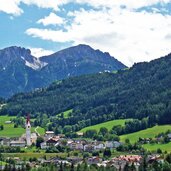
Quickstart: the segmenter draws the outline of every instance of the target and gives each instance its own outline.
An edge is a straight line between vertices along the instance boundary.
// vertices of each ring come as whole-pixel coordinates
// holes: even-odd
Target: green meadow
[[[63,116],[64,118],[68,118],[70,113],[72,113],[73,109],[69,109],[71,110],[68,110],[64,112],[63,111]],[[60,117],[61,113],[59,114],[55,115],[58,117]]]
[[[14,118],[16,117],[13,116],[9,116],[5,115],[7,116],[0,116],[0,125],[3,125],[4,129],[2,130],[0,130],[0,137],[20,137],[21,135],[25,133],[25,128],[23,128],[19,126],[18,128],[14,128],[14,123],[7,124],[4,122],[9,121]],[[44,133],[44,128],[38,127],[37,132],[41,135],[45,134]],[[32,127],[31,130],[33,132],[35,132],[35,127]]]
[[[131,143],[134,143],[138,141],[139,139],[139,137],[144,138],[153,138],[160,133],[165,132],[169,130],[171,130],[171,125],[158,125],[156,126],[155,126],[151,128],[146,129],[144,130],[129,134],[127,134],[120,136],[120,140],[123,142],[125,142],[125,139],[129,139]]]
[[[156,151],[157,149],[161,149],[163,152],[168,151],[166,152],[171,152],[171,141],[170,143],[164,144],[147,144],[143,145],[144,148],[150,151]]]
[[[98,132],[102,126],[103,127],[104,127],[108,129],[109,130],[111,130],[113,126],[115,126],[119,125],[124,126],[126,121],[127,120],[121,119],[119,120],[114,120],[110,121],[95,125],[87,127],[84,128],[79,131],[80,132],[86,132],[88,130],[92,130],[93,129],[97,131]]]
[[[19,157],[21,159],[26,160],[24,159],[29,160],[27,159],[35,157],[38,158],[42,158],[46,156],[46,158],[49,158],[58,156],[63,157],[67,157],[67,153],[46,153],[42,152],[38,153],[34,152],[27,152],[25,153],[3,153],[3,155],[5,158],[8,157],[12,158],[17,157]]]

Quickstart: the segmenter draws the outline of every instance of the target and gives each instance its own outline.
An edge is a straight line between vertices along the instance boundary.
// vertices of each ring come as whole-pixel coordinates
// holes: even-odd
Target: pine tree
[[[72,162],[70,171],[74,171],[74,164]]]

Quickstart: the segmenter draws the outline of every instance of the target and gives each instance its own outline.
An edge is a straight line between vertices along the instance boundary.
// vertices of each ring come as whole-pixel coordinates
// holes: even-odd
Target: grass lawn
[[[6,116],[0,116],[0,125],[6,124],[5,123],[5,121],[10,121],[10,119],[14,119],[16,117],[14,116],[10,116],[4,115]]]
[[[26,153],[3,153],[3,155],[5,158],[8,157],[14,158],[15,157],[20,157],[18,158],[25,160],[23,159],[29,160],[27,159],[35,157],[38,158],[43,158],[45,155],[47,159],[53,157],[58,157],[56,156],[61,157],[67,157],[67,153],[46,153],[42,152],[38,153],[32,152],[28,152]]]
[[[25,129],[20,127],[16,128],[14,128],[14,124],[13,123],[9,124],[5,124],[6,121],[11,121],[9,120],[15,118],[14,116],[10,117],[12,116],[7,116],[7,115],[5,116],[0,116],[0,125],[3,125],[4,127],[4,129],[0,131],[0,136],[3,137],[18,137],[22,135],[25,131]]]
[[[138,141],[139,137],[144,138],[153,138],[160,133],[165,132],[168,130],[171,130],[171,125],[160,125],[155,126],[151,128],[149,128],[144,130],[129,134],[127,134],[120,136],[120,140],[123,142],[125,142],[125,138],[126,139],[128,138],[132,144],[133,143],[134,143]],[[171,146],[170,147],[171,149]]]
[[[105,127],[106,128],[109,130],[111,130],[113,126],[119,125],[124,126],[126,121],[127,120],[122,119],[120,120],[114,120],[110,121],[95,125],[87,127],[84,128],[79,131],[80,132],[86,132],[87,130],[94,129],[98,131],[99,131],[101,127]]]
[[[44,135],[45,133],[45,129],[41,127],[39,127],[38,126],[37,131],[40,135]]]
[[[0,161],[0,166],[5,166],[6,164],[6,162]]]
[[[63,111],[64,117],[64,118],[68,118],[69,116],[69,112],[70,114],[73,110],[74,109],[69,109],[71,110],[68,110],[64,112]],[[61,113],[56,115],[57,117],[61,115]]]
[[[9,120],[15,118],[14,116],[10,117],[12,116],[7,116],[7,115],[5,116],[0,116],[0,125],[3,125],[4,127],[4,129],[0,131],[0,137],[19,137],[23,134],[25,133],[25,129],[21,127],[15,128],[14,129],[14,125],[13,123],[9,124],[5,124],[6,121],[11,121]],[[44,128],[39,127],[37,130],[41,136],[42,135],[44,134]],[[35,132],[35,128],[33,126],[31,129],[32,132]]]
[[[171,141],[170,143],[164,144],[147,144],[143,145],[144,148],[150,151],[156,151],[157,149],[161,149],[164,153],[164,151],[171,152]]]

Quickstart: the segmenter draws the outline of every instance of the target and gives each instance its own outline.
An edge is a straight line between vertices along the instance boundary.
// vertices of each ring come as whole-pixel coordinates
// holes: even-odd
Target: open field
[[[94,129],[98,131],[99,131],[101,127],[105,127],[106,128],[109,130],[111,130],[113,126],[115,126],[119,125],[124,126],[126,121],[127,120],[122,119],[120,120],[114,120],[110,121],[95,125],[83,128],[83,129],[78,132],[86,132],[87,130]]]
[[[4,123],[7,121],[10,121],[10,119],[16,118],[12,116],[13,117],[9,116],[0,116],[0,125],[3,125],[4,127],[4,129],[0,131],[0,136],[3,137],[18,137],[22,135],[25,131],[25,129],[20,127],[16,128],[14,128],[14,124],[13,123],[9,124]]]
[[[28,152],[26,153],[3,153],[3,155],[5,158],[8,157],[14,158],[15,157],[20,157],[18,158],[25,160],[23,159],[29,160],[27,159],[35,157],[38,158],[42,158],[46,156],[47,160],[49,158],[58,156],[59,157],[67,157],[67,153],[38,153],[32,152]]]
[[[126,139],[128,138],[132,144],[133,143],[134,143],[138,141],[139,137],[144,138],[153,138],[160,133],[165,132],[168,130],[171,130],[171,125],[160,125],[155,126],[151,128],[149,128],[144,130],[129,134],[127,134],[120,136],[120,140],[123,142],[125,142],[125,138]],[[171,146],[170,147],[171,149]]]
[[[6,162],[2,161],[0,161],[0,166],[5,166],[6,164]]]
[[[12,116],[7,116],[7,115],[5,116],[0,116],[0,125],[3,125],[4,127],[4,129],[2,130],[0,130],[0,137],[19,137],[23,134],[25,133],[25,129],[19,126],[18,128],[14,128],[14,124],[13,123],[7,124],[4,122],[9,121],[14,118],[15,118],[14,116],[10,117]],[[44,133],[44,128],[39,127],[37,130],[40,135],[43,135]],[[32,127],[31,130],[33,132],[35,132],[35,127]]]
[[[147,144],[143,145],[144,148],[150,151],[156,151],[157,149],[161,149],[163,152],[168,151],[166,152],[171,152],[171,141],[170,143],[164,144]]]
[[[65,114],[63,116],[64,118],[68,118],[69,117],[69,113],[71,113],[73,109],[69,109],[71,110],[68,110],[62,113]],[[60,117],[61,113],[59,114],[55,115],[58,117]]]
[[[40,135],[44,135],[45,133],[45,129],[41,127],[37,127],[36,131],[37,129],[37,131]],[[35,133],[35,130],[34,131]]]

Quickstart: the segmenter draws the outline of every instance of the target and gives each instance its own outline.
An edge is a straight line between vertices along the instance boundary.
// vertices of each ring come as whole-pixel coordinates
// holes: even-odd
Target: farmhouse
[[[10,144],[11,147],[25,147],[26,146],[26,142],[25,141],[21,141],[19,140],[17,141],[11,141]]]
[[[46,141],[47,148],[48,147],[56,146],[57,142],[58,144],[59,138],[60,137],[56,136],[54,137],[53,137]]]
[[[4,138],[0,138],[0,145],[3,146],[9,146],[10,144],[11,139],[10,138],[6,138],[2,137]]]
[[[90,157],[92,158],[88,158],[87,161],[87,162],[89,165],[101,163],[102,161],[102,159],[98,157]]]
[[[45,134],[45,139],[48,139],[54,136],[54,134],[55,136],[54,131],[46,131]]]

